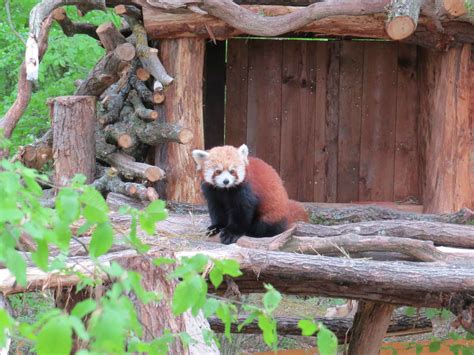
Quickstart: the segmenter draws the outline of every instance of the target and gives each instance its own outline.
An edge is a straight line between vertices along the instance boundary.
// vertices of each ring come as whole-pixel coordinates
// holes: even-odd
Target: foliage
[[[56,308],[44,312],[33,323],[11,318],[5,310],[0,310],[0,348],[8,336],[31,345],[38,354],[67,353],[71,351],[74,335],[88,345],[81,353],[121,353],[127,351],[134,351],[159,354],[166,353],[170,343],[178,340],[187,345],[194,340],[185,333],[175,334],[165,331],[163,336],[150,342],[142,342],[140,338],[144,330],[138,319],[134,305],[129,297],[132,293],[141,303],[159,302],[162,296],[158,293],[146,291],[141,284],[141,274],[123,269],[116,261],[107,266],[100,262],[102,255],[108,252],[114,242],[114,231],[108,213],[108,207],[100,193],[90,186],[84,185],[84,177],[78,175],[68,187],[64,187],[59,190],[54,208],[43,207],[38,200],[43,194],[38,181],[46,182],[46,177],[34,170],[3,160],[0,164],[0,263],[4,263],[14,276],[18,285],[25,287],[27,266],[25,256],[16,249],[20,236],[25,233],[32,237],[38,250],[31,253],[31,262],[43,271],[71,274],[79,277],[78,291],[86,287],[99,285],[104,278],[97,275],[107,275],[107,280],[114,280],[100,299],[87,299],[75,305],[70,314]],[[158,258],[152,261],[158,267],[173,264],[174,270],[168,277],[178,281],[172,300],[172,310],[176,316],[189,311],[195,316],[202,312],[207,317],[216,314],[225,324],[225,335],[230,339],[230,327],[237,317],[237,306],[228,300],[209,295],[204,272],[212,265],[208,276],[214,286],[219,288],[225,277],[236,277],[241,275],[238,263],[232,260],[211,260],[206,256],[200,254],[179,260]],[[243,304],[243,308],[248,314],[248,318],[240,327],[253,320],[257,320],[266,344],[276,349],[277,341],[276,322],[272,315],[281,301],[281,294],[270,285],[266,285],[267,291],[263,299],[263,307]],[[155,223],[167,217],[164,201],[154,201],[143,212],[126,206],[122,212],[131,215],[132,221],[130,231],[124,240],[141,254],[150,248],[138,238],[138,227],[150,234],[155,232]],[[89,247],[85,246],[92,266],[86,267],[66,262],[70,242],[73,237],[70,225],[80,223],[77,235],[93,230]],[[338,340],[320,323],[318,329],[318,344],[322,354],[335,354]],[[209,331],[203,334],[205,341],[210,342],[215,340],[214,334]],[[53,245],[60,250],[59,255],[52,256],[49,251]]]
[[[72,94],[75,90],[74,81],[78,79],[83,79],[105,51],[99,46],[95,40],[85,35],[77,35],[71,38],[65,36],[59,26],[55,22],[49,36],[49,47],[41,63],[39,81],[27,110],[17,126],[12,137],[13,148],[30,143],[33,139],[46,131],[49,126],[49,110],[46,104],[47,98]],[[20,66],[24,56],[24,45],[13,33],[8,23],[5,7],[1,6],[0,12],[0,118],[5,114],[17,96],[17,79]],[[21,1],[11,1],[11,12],[13,25],[23,38],[27,38],[28,30],[28,16],[31,8],[39,2],[38,0],[23,0]],[[108,21],[119,22],[118,18],[112,11],[107,13],[95,11],[88,13],[85,17],[79,18],[75,7],[66,7],[68,16],[73,20],[98,24]]]

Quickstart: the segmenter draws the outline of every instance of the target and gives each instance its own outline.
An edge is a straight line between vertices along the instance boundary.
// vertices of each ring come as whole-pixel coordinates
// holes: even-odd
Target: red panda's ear
[[[208,158],[209,154],[208,152],[201,150],[193,150],[192,153],[193,158],[195,161],[197,165],[197,170],[201,170],[203,164],[206,159]]]
[[[248,163],[248,157],[249,151],[247,145],[243,144],[238,149],[238,151],[240,155],[244,160],[247,165]]]

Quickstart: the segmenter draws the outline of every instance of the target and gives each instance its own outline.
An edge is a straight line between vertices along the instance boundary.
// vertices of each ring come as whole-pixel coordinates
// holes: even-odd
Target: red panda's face
[[[206,182],[214,186],[221,188],[230,188],[238,185],[244,181],[246,173],[246,166],[248,163],[248,149],[246,145],[242,145],[241,147],[237,148],[230,146],[215,147],[208,151],[194,150],[193,153],[193,157],[196,161],[198,170],[202,170],[203,177]]]

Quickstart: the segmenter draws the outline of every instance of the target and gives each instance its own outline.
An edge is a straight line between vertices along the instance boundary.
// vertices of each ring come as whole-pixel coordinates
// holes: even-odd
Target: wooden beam
[[[426,333],[432,330],[431,320],[424,316],[420,316],[410,317],[402,315],[396,315],[391,320],[386,335],[387,337],[414,334]],[[337,336],[339,343],[343,343],[347,340],[350,340],[351,333],[349,332],[353,323],[353,319],[346,317],[317,317],[313,320],[317,323],[321,322],[333,332]],[[280,336],[301,336],[301,330],[298,326],[298,321],[303,318],[280,316],[274,317],[277,322],[277,331]],[[250,334],[260,334],[261,331],[256,320],[247,325],[239,332],[237,328],[237,324],[242,324],[246,318],[245,316],[239,316],[236,324],[231,325],[231,333]],[[212,330],[219,333],[224,333],[224,323],[216,316],[209,318],[209,322]]]
[[[375,302],[365,302],[363,301],[358,303],[358,308],[354,320],[353,326],[351,330],[351,339],[349,344],[348,353],[350,355],[361,355],[359,354],[375,355],[379,353],[383,340],[387,331],[392,314],[396,306],[393,305]]]
[[[204,149],[203,114],[202,104],[203,100],[203,93],[202,86],[205,50],[205,43],[204,39],[182,38],[183,39],[167,40],[161,41],[161,54],[164,65],[173,76],[179,79],[170,86],[165,93],[164,109],[167,122],[173,122],[188,128],[194,133],[191,140],[182,145],[174,144],[167,144],[165,158],[166,162],[156,161],[157,165],[163,166],[167,174],[166,199],[179,202],[202,203],[199,180],[191,153],[193,149]],[[157,159],[161,159],[161,155],[156,153]]]
[[[171,13],[157,7],[144,4],[143,13],[145,28],[150,37],[154,39],[194,37],[217,39],[226,39],[240,35],[247,34],[262,36],[274,36],[284,34],[293,36],[299,33],[312,33],[316,36],[330,37],[335,36],[391,39],[385,30],[386,12],[386,2],[371,2],[368,8],[359,2],[345,2],[336,8],[330,3],[316,3],[306,8],[293,6],[271,5],[262,5],[262,1],[246,1],[244,5],[238,6],[224,2],[233,9],[221,14],[224,3],[219,3],[220,10],[215,12],[216,0],[203,0],[202,9],[208,11],[209,15],[204,15],[193,12],[182,11]],[[407,28],[396,21],[394,27],[398,33],[393,36],[403,36],[405,42],[416,44],[431,48],[444,49],[458,42],[470,43],[474,42],[474,27],[471,20],[465,16],[455,18],[449,17],[440,17],[432,3],[423,7],[416,27],[414,10],[422,1],[413,0],[416,6],[408,7],[409,11],[403,15],[399,13],[402,23],[406,23],[407,16],[411,18],[408,23],[412,25]],[[290,15],[293,19],[301,17],[314,21],[304,21],[297,26],[295,21],[287,21]],[[415,27],[416,31],[409,37],[405,38]],[[277,27],[275,23],[284,25]],[[406,0],[396,0],[401,2]]]
[[[420,125],[419,130],[421,145],[422,164],[424,168],[423,185],[423,195],[424,211],[430,213],[441,213],[452,212],[472,205],[469,175],[469,159],[471,150],[470,135],[469,99],[470,95],[470,69],[471,45],[467,44],[459,48],[453,48],[444,54],[426,50],[421,51],[420,104]]]

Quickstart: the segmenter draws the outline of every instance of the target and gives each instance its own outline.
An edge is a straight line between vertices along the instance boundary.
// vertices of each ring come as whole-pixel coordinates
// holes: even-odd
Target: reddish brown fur
[[[250,157],[247,171],[246,179],[250,184],[254,192],[260,200],[260,211],[262,220],[266,222],[276,222],[281,220],[286,217],[290,225],[297,221],[307,221],[308,217],[301,203],[289,199],[280,177],[276,171],[268,164],[259,158]]]

